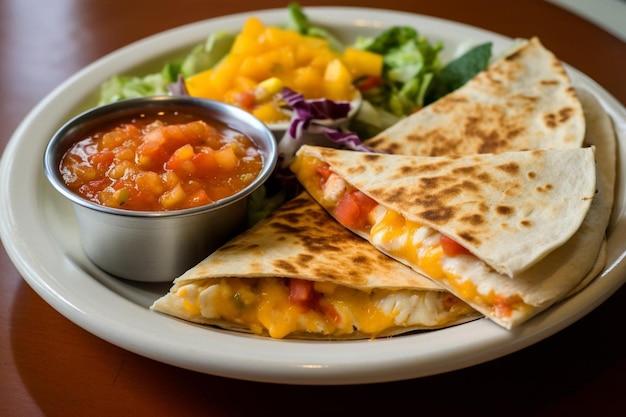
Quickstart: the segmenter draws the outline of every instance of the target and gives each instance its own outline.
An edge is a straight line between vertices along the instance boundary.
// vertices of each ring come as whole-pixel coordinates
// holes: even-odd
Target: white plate
[[[345,384],[378,382],[420,377],[467,367],[511,353],[548,337],[584,316],[615,292],[626,279],[626,228],[623,172],[618,173],[618,193],[608,241],[608,264],[600,277],[578,295],[552,308],[514,331],[507,331],[485,319],[442,330],[379,340],[339,342],[315,342],[274,340],[200,327],[149,311],[148,306],[168,290],[169,285],[137,284],[113,278],[101,272],[86,259],[81,249],[74,217],[69,205],[51,189],[43,175],[42,156],[49,137],[64,121],[94,101],[98,86],[113,74],[156,70],[169,57],[186,52],[190,46],[202,41],[209,33],[221,30],[238,30],[250,12],[200,22],[159,34],[128,46],[99,60],[73,76],[47,96],[23,121],[8,144],[0,164],[0,199],[4,206],[0,226],[1,237],[9,256],[28,283],[49,304],[73,322],[110,343],[155,360],[205,373],[248,380],[305,384]],[[446,47],[444,58],[449,58],[461,40],[474,42],[493,41],[495,53],[501,53],[512,40],[490,32],[430,17],[381,10],[354,8],[310,8],[305,11],[313,21],[322,22],[350,41],[358,34],[372,35],[391,25],[412,25],[432,40],[444,40]],[[593,91],[616,123],[620,142],[626,139],[626,110],[595,82],[574,69],[568,67],[575,84]],[[286,10],[263,10],[255,14],[269,26],[286,22]],[[626,153],[619,142],[618,166],[625,166]]]

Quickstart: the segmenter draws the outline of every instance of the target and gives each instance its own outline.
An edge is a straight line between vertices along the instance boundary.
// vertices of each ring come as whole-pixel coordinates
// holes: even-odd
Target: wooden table
[[[622,333],[626,290],[622,289],[592,313],[565,330],[533,346],[494,361],[450,373],[401,382],[334,387],[281,385],[240,381],[188,371],[147,359],[111,345],[70,322],[45,303],[24,281],[2,247],[0,257],[0,416],[45,416],[188,415],[222,416],[279,415],[389,415],[406,412],[416,415],[447,415],[472,411],[470,415],[623,415],[626,411],[626,344]],[[258,9],[286,7],[286,2],[275,0],[215,2],[192,0],[165,1],[91,0],[1,0],[0,5],[0,150],[4,149],[14,129],[25,115],[57,85],[92,61],[127,44],[158,32],[202,19]],[[357,0],[331,3],[335,5],[386,8],[441,17],[488,29],[511,37],[539,36],[561,59],[585,73],[614,95],[622,104],[626,104],[626,43],[596,26],[545,1],[451,0],[423,1],[387,0]],[[301,1],[302,6],[328,5],[332,2]]]

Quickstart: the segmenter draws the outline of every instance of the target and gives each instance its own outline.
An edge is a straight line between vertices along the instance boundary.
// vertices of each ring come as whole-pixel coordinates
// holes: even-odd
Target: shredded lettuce
[[[126,99],[155,95],[172,94],[185,94],[185,88],[181,83],[183,78],[213,67],[228,53],[235,39],[235,34],[224,31],[209,35],[204,43],[196,46],[181,60],[173,60],[165,63],[160,72],[139,76],[116,75],[105,81],[100,87],[100,97],[98,105],[106,104]]]
[[[491,43],[482,44],[471,49],[445,65],[441,64],[440,53],[445,46],[440,42],[432,43],[412,27],[397,26],[389,28],[376,37],[370,38],[360,37],[355,42],[354,47],[382,54],[384,58],[382,81],[379,85],[362,92],[364,103],[349,127],[363,138],[371,137],[393,124],[400,118],[408,115],[433,102],[460,87],[488,66],[491,56]]]
[[[356,40],[355,47],[383,55],[383,63],[382,84],[371,91],[364,91],[364,99],[385,110],[398,116],[403,116],[409,114],[424,105],[424,97],[433,79],[433,74],[441,68],[439,54],[443,47],[442,42],[432,43],[426,38],[419,35],[417,30],[411,27],[401,26],[395,26],[384,31],[379,35],[372,38],[361,37]]]
[[[236,34],[228,31],[221,31],[209,35],[204,43],[196,46],[192,50],[184,59],[180,67],[180,73],[183,77],[187,77],[211,68],[218,64],[229,52],[236,38]]]
[[[107,80],[101,85],[100,92],[100,97],[98,105],[106,104],[126,99],[165,94],[169,93],[168,86],[174,80],[169,78],[169,71],[162,71],[162,72],[147,75],[142,77],[136,76],[116,75]]]
[[[301,7],[298,3],[293,2],[287,5],[288,19],[287,28],[296,31],[303,35],[317,37],[327,40],[331,48],[337,51],[343,51],[345,45],[333,34],[328,30],[320,26],[311,23]]]

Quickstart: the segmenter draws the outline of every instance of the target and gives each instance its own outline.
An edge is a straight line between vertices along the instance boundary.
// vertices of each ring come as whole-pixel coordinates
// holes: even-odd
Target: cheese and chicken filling
[[[461,298],[491,311],[498,317],[510,317],[514,310],[523,308],[523,302],[519,296],[507,296],[496,294],[492,287],[482,288],[476,283],[482,281],[487,275],[500,275],[475,256],[465,251],[456,249],[457,253],[447,254],[442,245],[442,235],[438,232],[431,228],[408,220],[396,212],[379,205],[370,212],[371,227],[369,232],[372,243],[392,255],[398,255],[412,264],[417,266],[427,275],[438,282],[443,282],[448,287],[453,288],[456,294]]]
[[[529,308],[519,295],[496,292],[492,286],[479,284],[495,281],[501,275],[460,245],[430,227],[409,220],[399,213],[377,203],[347,183],[338,175],[332,172],[326,164],[313,157],[303,157],[299,163],[298,178],[305,183],[305,188],[330,212],[345,226],[369,237],[372,244],[388,254],[418,268],[428,276],[483,312],[488,311],[494,316],[508,319],[516,312]],[[351,204],[360,204],[360,208],[344,209]],[[352,203],[345,202],[350,199]]]
[[[299,333],[315,333],[332,337],[360,333],[374,337],[394,329],[410,327],[429,328],[441,327],[460,317],[473,314],[474,310],[450,293],[442,291],[428,291],[404,289],[399,290],[377,289],[366,291],[326,282],[314,282],[297,279],[270,277],[255,279],[230,277],[210,279],[183,284],[171,292],[173,299],[192,317],[201,317],[208,320],[219,319],[245,326],[256,334],[280,338]]]

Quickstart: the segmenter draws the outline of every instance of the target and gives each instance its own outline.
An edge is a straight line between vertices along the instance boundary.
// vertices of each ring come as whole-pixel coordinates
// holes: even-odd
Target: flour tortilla
[[[499,273],[512,277],[527,269],[574,235],[587,215],[596,189],[594,148],[522,151],[497,154],[481,154],[462,157],[427,157],[369,153],[305,145],[298,151],[296,159],[313,157],[324,162],[347,183],[361,191],[386,208],[401,214],[404,218],[427,226],[455,240]],[[314,190],[308,189],[315,197]]]
[[[402,120],[365,142],[370,148],[395,154],[430,156],[447,155],[463,155],[544,148],[577,148],[581,146],[585,131],[585,119],[581,104],[565,69],[555,55],[544,47],[537,37],[525,41],[510,54],[498,60],[463,86]]]
[[[243,325],[191,312],[185,308],[185,301],[177,295],[180,288],[190,284],[201,287],[210,280],[225,278],[261,279],[265,277],[283,277],[325,282],[350,287],[369,292],[382,289],[395,290],[411,290],[412,305],[397,306],[413,318],[410,325],[391,328],[383,333],[374,335],[355,330],[336,338],[349,339],[367,338],[394,335],[418,330],[439,328],[465,322],[480,317],[478,313],[431,281],[404,265],[383,254],[361,238],[355,235],[336,222],[305,192],[285,204],[249,230],[236,237],[178,278],[169,292],[153,304],[152,309],[192,322],[209,325],[216,325],[227,329],[247,332],[251,330]],[[310,333],[289,334],[292,338],[316,339],[328,339],[329,335]]]

